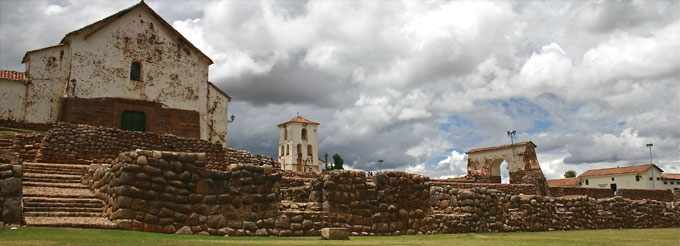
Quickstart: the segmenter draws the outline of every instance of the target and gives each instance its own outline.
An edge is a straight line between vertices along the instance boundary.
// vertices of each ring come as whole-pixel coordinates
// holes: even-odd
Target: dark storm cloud
[[[580,172],[586,169],[648,162],[646,143],[654,143],[654,158],[666,172],[680,172],[680,77],[678,1],[434,1],[430,2],[406,1],[148,1],[149,5],[215,61],[210,70],[210,79],[234,98],[228,109],[238,117],[229,127],[229,146],[275,156],[278,143],[276,126],[299,113],[306,118],[322,123],[319,129],[319,155],[338,153],[345,157],[346,167],[376,171],[376,160],[385,159],[384,169],[406,170],[436,177],[465,175],[465,150],[508,143],[507,130],[518,129],[516,141],[535,141],[542,169],[549,178],[555,178],[571,168]],[[0,64],[2,68],[23,70],[20,60],[26,51],[55,44],[67,33],[137,3],[116,1],[0,1]]]

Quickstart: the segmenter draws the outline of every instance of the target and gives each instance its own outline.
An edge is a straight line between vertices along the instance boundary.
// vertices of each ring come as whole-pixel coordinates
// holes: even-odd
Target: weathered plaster
[[[59,116],[60,101],[63,96],[88,99],[103,98],[118,98],[158,102],[166,108],[195,111],[200,115],[200,135],[201,139],[226,143],[227,98],[215,92],[209,97],[208,66],[213,62],[186,40],[142,2],[132,7],[79,30],[67,34],[59,45],[28,52],[24,59],[29,82],[25,120],[32,123],[55,123]],[[133,62],[139,62],[141,66],[141,80],[135,81],[130,79],[130,67]],[[219,101],[216,109],[209,113],[214,101]]]
[[[30,123],[53,123],[57,122],[60,105],[60,99],[64,94],[68,86],[68,76],[70,72],[70,50],[68,46],[60,45],[33,51],[27,53],[26,64],[26,70],[28,81],[28,90],[26,94],[24,121]]]
[[[215,85],[209,84],[206,103],[206,117],[200,119],[206,123],[207,127],[206,136],[202,136],[201,138],[213,142],[217,142],[227,145],[227,129],[229,117],[228,114],[228,103],[231,99],[217,88]]]
[[[24,120],[24,103],[26,91],[26,86],[23,81],[19,81],[0,79],[0,119],[20,122]]]

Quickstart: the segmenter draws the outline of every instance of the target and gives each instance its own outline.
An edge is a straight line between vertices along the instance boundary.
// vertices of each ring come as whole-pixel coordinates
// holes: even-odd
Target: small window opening
[[[309,156],[313,156],[312,149],[313,151],[313,149],[312,145],[308,145],[307,148],[307,155]]]
[[[636,181],[640,181],[640,177],[641,178],[638,174],[636,177]]]
[[[135,61],[131,63],[130,72],[130,80],[136,81],[140,81],[141,75],[141,65],[140,63]]]
[[[306,129],[302,129],[301,134],[302,141],[303,140],[307,140],[307,131]]]
[[[585,180],[586,185],[589,185],[589,180]]]
[[[611,181],[614,181],[616,179],[613,177],[612,176]]]

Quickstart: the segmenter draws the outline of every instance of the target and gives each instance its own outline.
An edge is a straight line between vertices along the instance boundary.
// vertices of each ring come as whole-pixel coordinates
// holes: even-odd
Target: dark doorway
[[[143,112],[131,111],[124,111],[122,112],[121,121],[121,129],[123,130],[134,131],[145,132],[145,115]]]
[[[614,195],[618,194],[617,193],[617,186],[614,182],[613,184],[610,184],[610,187]]]

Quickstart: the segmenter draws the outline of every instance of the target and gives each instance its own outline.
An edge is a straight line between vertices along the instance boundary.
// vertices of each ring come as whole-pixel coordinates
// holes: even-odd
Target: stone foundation
[[[22,207],[21,203],[22,195],[22,177],[23,175],[22,166],[11,160],[7,160],[10,158],[5,158],[5,152],[0,159],[0,223],[6,224],[19,225],[22,219]]]

